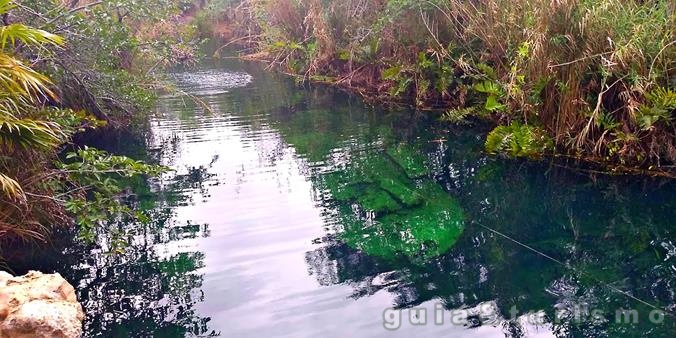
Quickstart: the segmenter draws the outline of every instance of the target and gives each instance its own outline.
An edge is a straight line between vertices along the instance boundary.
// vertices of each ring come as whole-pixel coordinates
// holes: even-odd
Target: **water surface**
[[[121,223],[116,225],[129,243],[123,255],[106,254],[114,237],[102,233],[97,247],[72,246],[42,264],[44,269],[60,272],[77,286],[88,315],[86,325],[87,336],[136,337],[226,336],[239,337],[400,337],[421,336],[474,337],[674,337],[676,265],[676,184],[650,178],[594,176],[566,169],[554,163],[517,161],[489,157],[482,153],[483,131],[476,127],[438,125],[428,116],[410,111],[388,112],[363,104],[359,99],[325,88],[299,88],[292,80],[262,71],[261,66],[225,61],[170,74],[176,85],[212,108],[180,95],[163,95],[151,123],[152,134],[142,152],[174,170],[139,193],[138,204],[152,216],[151,224]],[[615,322],[617,309],[636,309],[640,315],[638,324]],[[408,317],[427,309],[428,325],[412,326]],[[650,324],[648,314],[657,308],[668,311],[661,324]],[[398,322],[389,309],[403,310],[399,329],[386,331],[384,325]],[[435,315],[443,317],[443,324],[435,326]],[[450,318],[464,313],[453,325]]]

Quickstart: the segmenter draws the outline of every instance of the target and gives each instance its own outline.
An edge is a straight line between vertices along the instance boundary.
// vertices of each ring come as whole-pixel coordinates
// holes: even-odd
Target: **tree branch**
[[[48,21],[42,26],[40,27],[43,28],[51,24],[58,20],[67,15],[71,15],[79,11],[87,9],[91,7],[93,7],[103,3],[103,1],[97,1],[87,4],[83,5],[79,7],[74,8],[67,12],[62,13],[53,18]]]

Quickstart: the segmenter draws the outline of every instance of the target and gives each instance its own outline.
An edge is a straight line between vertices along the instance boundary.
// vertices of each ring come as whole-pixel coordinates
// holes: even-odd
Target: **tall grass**
[[[479,115],[493,119],[501,124],[524,123],[542,130],[553,139],[559,152],[614,163],[635,166],[671,168],[676,161],[675,99],[676,75],[676,6],[672,1],[572,0],[539,1],[535,0],[357,0],[335,1],[303,0],[243,0],[228,10],[240,13],[227,21],[232,25],[249,27],[251,47],[274,64],[292,72],[358,88],[365,93],[391,99],[410,99],[421,108],[449,108],[450,119]]]

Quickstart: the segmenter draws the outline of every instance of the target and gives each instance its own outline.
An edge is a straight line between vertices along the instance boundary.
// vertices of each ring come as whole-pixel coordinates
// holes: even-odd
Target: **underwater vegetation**
[[[452,247],[464,230],[464,214],[460,204],[435,182],[427,177],[428,172],[422,155],[409,145],[389,146],[385,151],[370,150],[357,154],[346,168],[322,175],[319,180],[335,201],[342,227],[338,237],[348,245],[369,255],[387,259],[406,257],[413,260],[424,260],[435,257],[446,252]]]

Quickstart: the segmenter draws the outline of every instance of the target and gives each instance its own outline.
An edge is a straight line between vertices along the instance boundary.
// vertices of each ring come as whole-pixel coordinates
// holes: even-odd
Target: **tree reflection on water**
[[[352,298],[366,297],[382,291],[392,294],[395,308],[411,308],[431,300],[439,301],[448,309],[471,308],[486,302],[495,302],[503,319],[500,323],[506,336],[521,337],[525,329],[518,320],[511,320],[510,310],[515,307],[519,315],[544,313],[549,328],[556,336],[665,337],[676,328],[669,315],[662,324],[651,324],[647,315],[654,309],[625,295],[629,294],[674,314],[676,299],[672,290],[676,280],[672,221],[676,219],[674,183],[659,180],[584,175],[560,168],[558,162],[548,164],[490,158],[483,155],[474,130],[436,131],[432,123],[426,132],[398,122],[398,117],[374,121],[368,111],[357,109],[347,112],[315,109],[311,107],[279,113],[276,126],[286,141],[292,144],[309,170],[317,201],[330,228],[325,237],[316,239],[317,249],[306,254],[309,271],[322,286],[346,284],[353,288]],[[379,186],[377,175],[391,177],[393,168],[390,164],[381,166],[369,174],[363,174],[363,164],[381,161],[396,144],[405,144],[425,157],[425,176],[410,179],[405,185],[414,189],[431,180],[445,191],[446,198],[457,200],[464,212],[465,230],[447,249],[425,254],[425,246],[413,239],[407,249],[377,226],[380,215],[394,215],[405,228],[395,229],[410,235],[426,226],[415,211],[417,205],[408,205],[391,190],[384,197],[369,190],[371,186]],[[615,323],[617,309],[637,309],[641,316],[638,324]],[[606,321],[594,321],[589,318],[575,321],[577,309],[600,310]],[[442,202],[450,210],[454,210],[454,202]],[[481,325],[481,319],[476,319],[467,326]],[[422,192],[428,200],[436,195]]]
[[[208,187],[213,178],[208,166],[188,168],[184,174],[170,174],[159,181],[148,183],[142,180],[129,182],[133,187],[134,194],[127,198],[145,213],[150,221],[144,224],[121,218],[97,229],[97,240],[92,246],[72,242],[73,233],[60,233],[51,250],[39,249],[34,256],[13,260],[12,267],[16,273],[24,273],[29,268],[44,271],[57,271],[74,284],[86,313],[84,328],[85,337],[105,336],[110,337],[164,337],[215,336],[219,334],[209,329],[209,318],[202,317],[195,311],[195,305],[204,300],[201,289],[203,277],[198,271],[204,266],[204,253],[183,248],[173,249],[182,241],[209,236],[209,225],[175,221],[176,206],[191,204],[194,197],[208,195]]]

